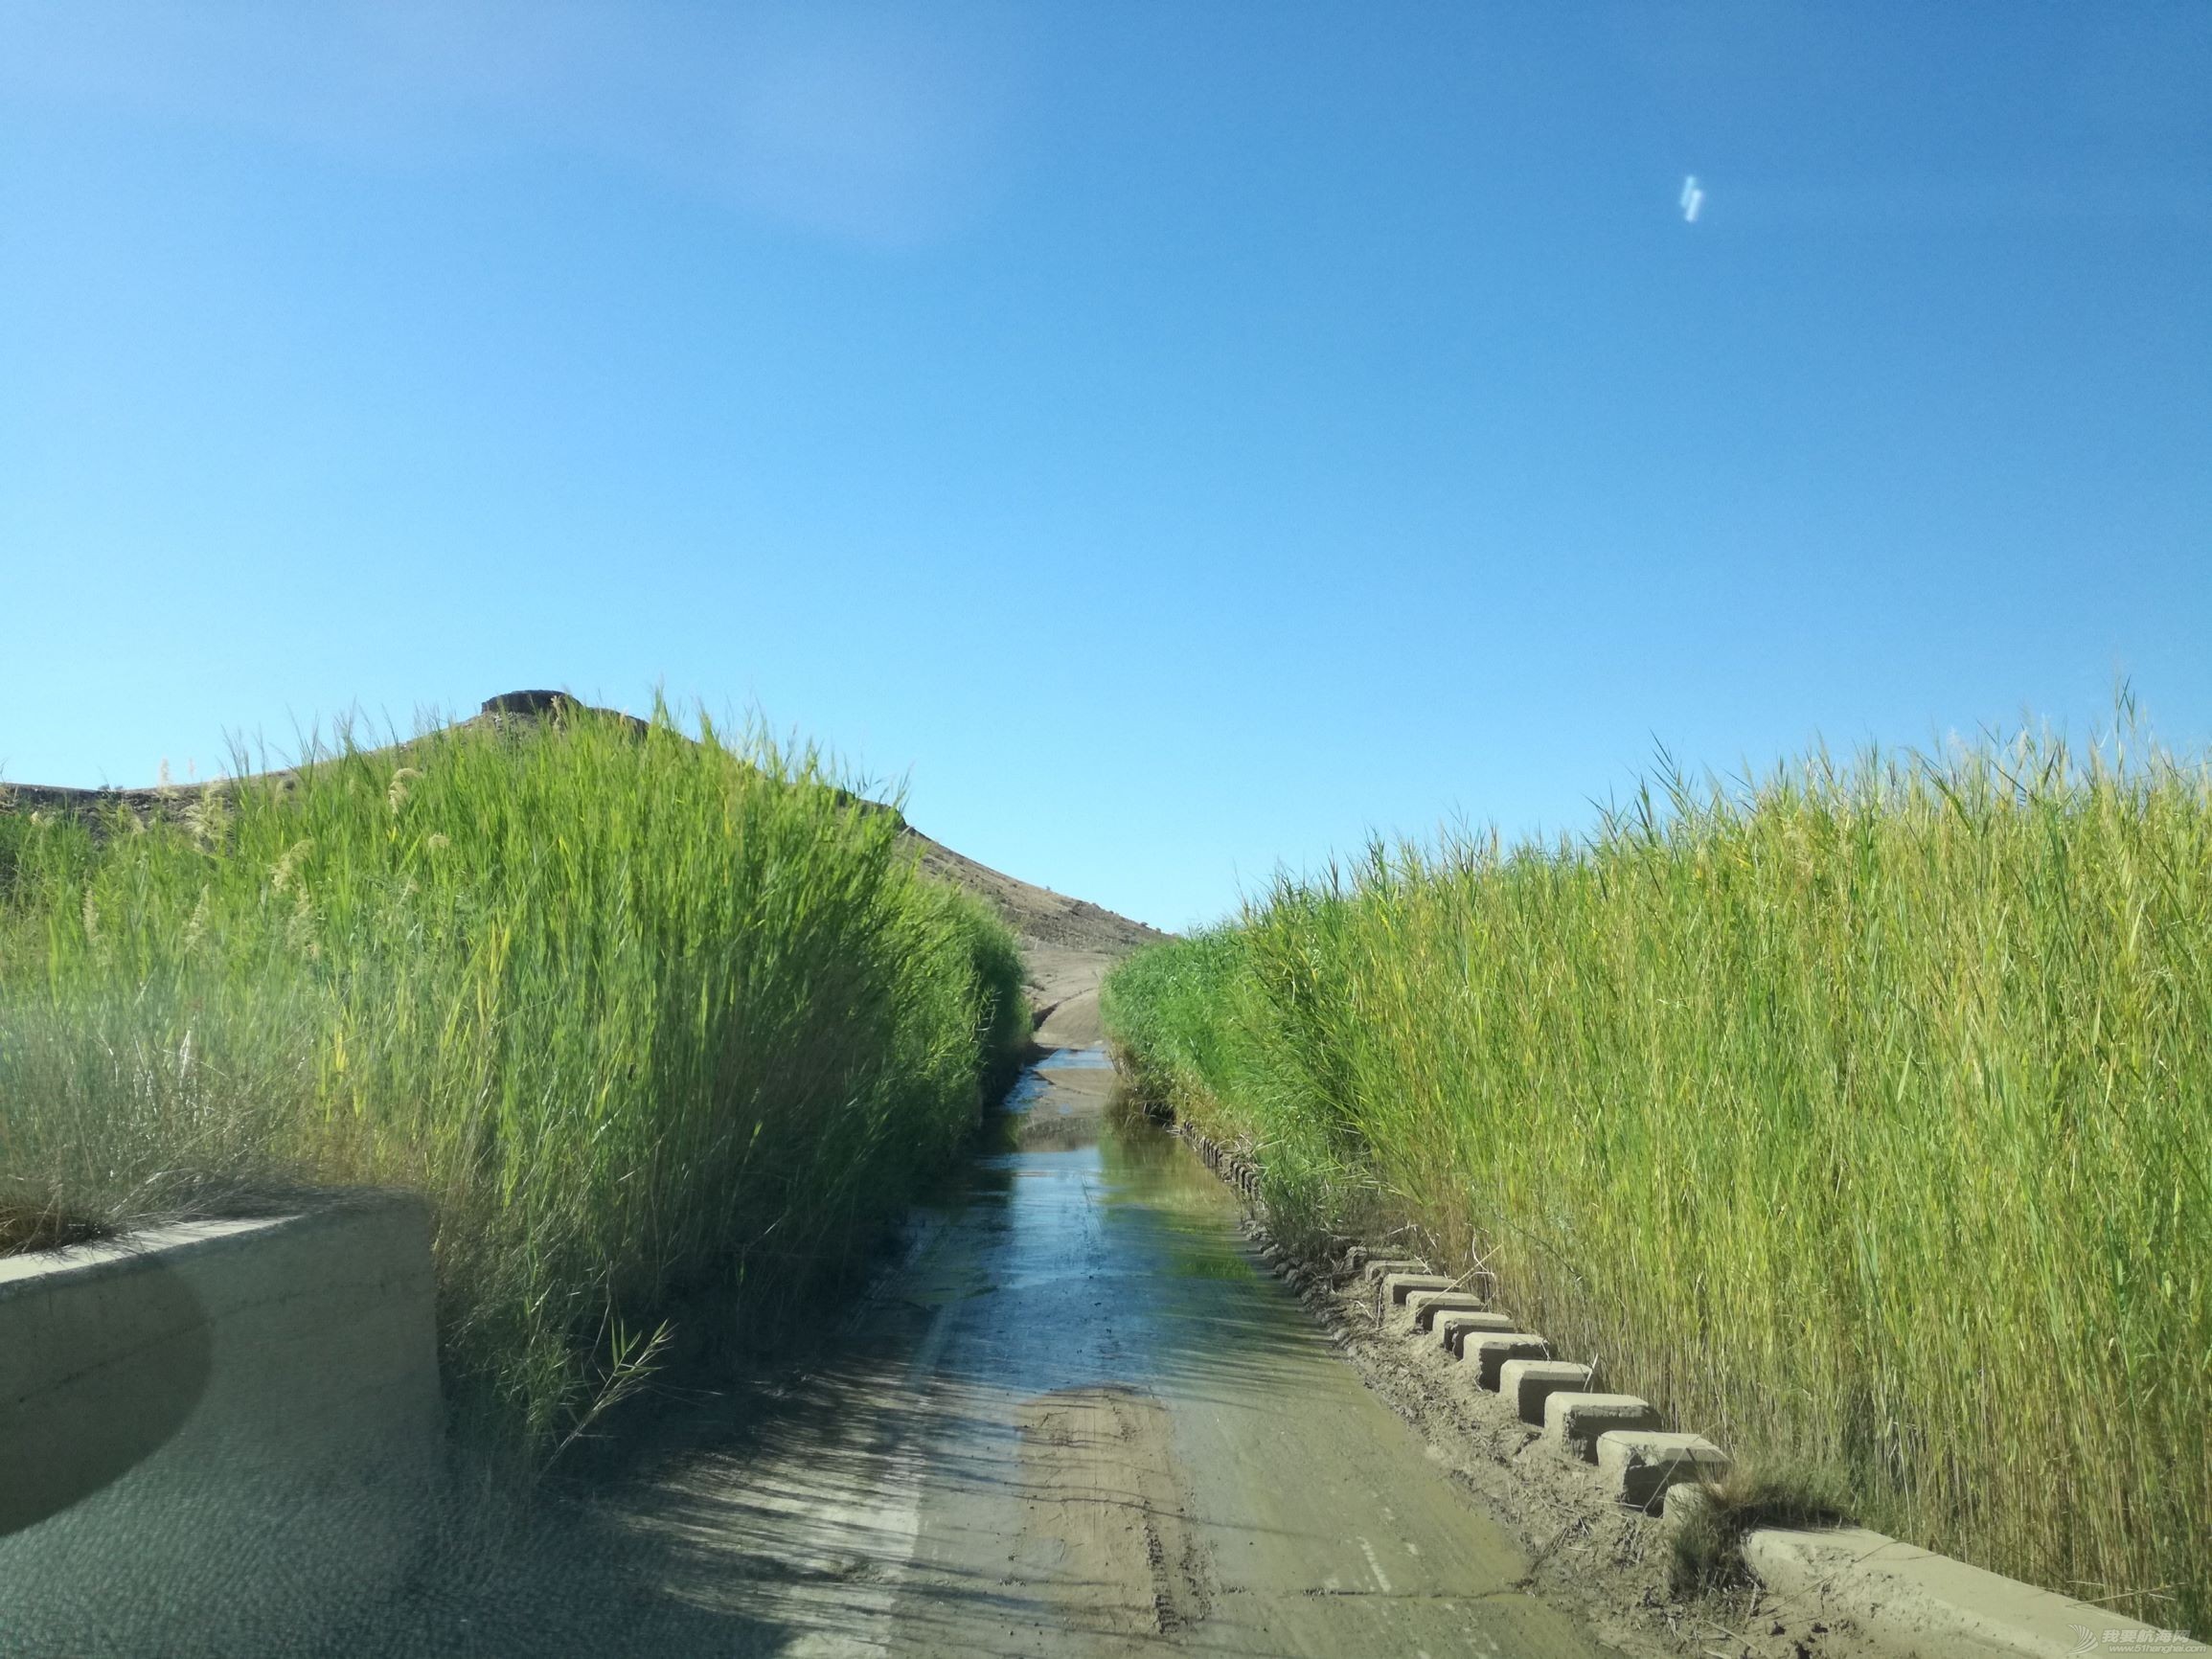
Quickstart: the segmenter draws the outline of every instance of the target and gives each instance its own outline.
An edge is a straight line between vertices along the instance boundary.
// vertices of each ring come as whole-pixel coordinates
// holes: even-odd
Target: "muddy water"
[[[917,1223],[902,1264],[864,1304],[834,1310],[846,1330],[764,1428],[752,1405],[649,1481],[600,1507],[594,1545],[501,1617],[473,1611],[471,1650],[565,1651],[683,1653],[1107,1655],[1166,1652],[1334,1655],[1582,1655],[1593,1651],[1563,1617],[1514,1588],[1527,1565],[1510,1539],[1464,1498],[1406,1426],[1368,1394],[1304,1310],[1248,1254],[1231,1195],[1173,1138],[1111,1109],[1113,1075],[1096,1050],[1057,1053],[1016,1085],[997,1141]]]
[[[698,1483],[759,1550],[799,1559],[802,1569],[740,1598],[798,1653],[1118,1654],[1174,1649],[1238,1654],[1575,1654],[1589,1651],[1564,1620],[1511,1588],[1526,1567],[1508,1537],[1471,1508],[1402,1422],[1364,1391],[1301,1307],[1250,1259],[1230,1195],[1171,1137],[1111,1110],[1112,1075],[1097,1051],[1061,1051],[1016,1085],[999,1150],[976,1160],[964,1191],[929,1216],[907,1265],[857,1336],[860,1371],[824,1379],[842,1405],[837,1431]]]

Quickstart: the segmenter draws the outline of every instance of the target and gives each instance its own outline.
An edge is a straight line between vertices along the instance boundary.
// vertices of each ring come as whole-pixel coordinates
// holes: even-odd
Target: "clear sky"
[[[1583,828],[1663,743],[1689,764],[1729,770],[1827,741],[1916,743],[2032,712],[2087,731],[2126,674],[2170,742],[2212,741],[2212,5],[1313,6],[1248,3],[767,8],[552,0],[0,1],[0,775],[15,782],[135,784],[354,705],[393,721],[541,684],[636,710],[656,686],[816,736],[874,778],[909,778],[916,823],[987,863],[1171,927],[1217,917],[1277,866],[1458,815],[1516,831]]]

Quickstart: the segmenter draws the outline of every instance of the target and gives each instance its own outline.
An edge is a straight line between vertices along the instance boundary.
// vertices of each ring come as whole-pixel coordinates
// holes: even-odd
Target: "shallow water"
[[[1112,1071],[1112,1061],[1104,1049],[1095,1047],[1060,1048],[1037,1062],[1033,1069],[1039,1072],[1065,1070],[1090,1070]]]
[[[901,1262],[857,1303],[822,1309],[842,1330],[774,1411],[753,1396],[700,1405],[696,1437],[658,1475],[589,1503],[569,1526],[485,1555],[485,1565],[386,1620],[357,1652],[1035,1655],[1162,1653],[1587,1655],[1592,1649],[1562,1616],[1513,1588],[1527,1564],[1506,1534],[1473,1509],[1401,1420],[1365,1391],[1303,1307],[1257,1263],[1240,1230],[1237,1199],[1178,1141],[1114,1102],[1115,1076],[1098,1050],[1060,1050],[1022,1076],[986,1146],[916,1218]]]
[[[1011,1094],[997,1149],[977,1156],[955,1192],[922,1216],[906,1264],[855,1318],[852,1343],[811,1384],[820,1407],[777,1443],[679,1480],[686,1534],[753,1572],[720,1579],[714,1594],[801,1653],[1074,1654],[1140,1652],[1583,1654],[1590,1651],[1564,1619],[1510,1588],[1526,1564],[1506,1534],[1471,1508],[1399,1420],[1364,1390],[1305,1310],[1253,1260],[1234,1195],[1170,1134],[1116,1105],[1111,1067],[1097,1050],[1060,1050],[1027,1072]]]

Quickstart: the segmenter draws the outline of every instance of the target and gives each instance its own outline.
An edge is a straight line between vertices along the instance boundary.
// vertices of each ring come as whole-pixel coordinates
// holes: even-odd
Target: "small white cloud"
[[[1704,193],[1695,175],[1687,175],[1684,180],[1679,202],[1684,221],[1688,223],[1696,223],[1704,198]]]

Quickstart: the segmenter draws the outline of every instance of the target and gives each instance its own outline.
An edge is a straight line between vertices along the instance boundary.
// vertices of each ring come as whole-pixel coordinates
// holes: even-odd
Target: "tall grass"
[[[1026,1034],[1017,952],[1008,930],[969,898],[921,875],[895,820],[835,788],[813,754],[678,732],[663,711],[647,731],[578,711],[559,726],[448,730],[378,754],[343,744],[304,763],[291,781],[204,792],[176,824],[118,815],[100,831],[0,814],[0,1181],[91,1216],[172,1200],[175,1190],[301,1181],[414,1186],[436,1200],[445,1351],[458,1394],[505,1444],[542,1457],[589,1412],[596,1388],[665,1308],[694,1292],[733,1291],[745,1318],[766,1320],[861,1248],[975,1123],[983,1089]]]
[[[2212,1628],[2212,772],[2164,754],[2029,739],[1930,758],[1811,760],[1737,791],[1664,781],[1582,844],[1504,849],[1494,836],[1370,852],[1359,866],[1277,886],[1219,933],[1140,954],[1106,983],[1105,1019],[1148,1088],[1184,1113],[1263,1144],[1275,1200],[1315,1226],[1354,1211],[1420,1229],[1439,1257],[1493,1268],[1517,1316],[1750,1460],[1833,1470],[1873,1525],[2160,1624]]]

